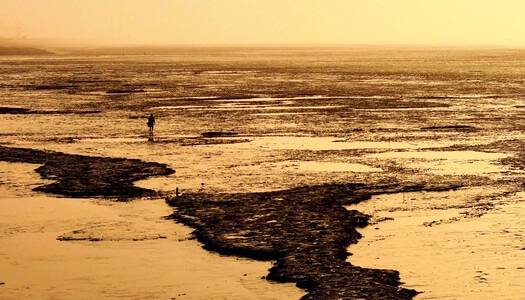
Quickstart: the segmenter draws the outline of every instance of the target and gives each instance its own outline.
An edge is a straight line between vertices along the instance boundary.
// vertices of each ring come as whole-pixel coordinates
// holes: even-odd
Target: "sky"
[[[98,43],[131,44],[341,44],[438,45],[492,45],[525,46],[525,1],[521,0],[0,0],[0,37],[9,38],[19,35],[31,39],[66,39]]]

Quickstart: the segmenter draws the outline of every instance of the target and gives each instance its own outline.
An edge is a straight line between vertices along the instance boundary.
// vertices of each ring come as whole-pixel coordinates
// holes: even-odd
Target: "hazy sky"
[[[28,38],[52,38],[87,39],[95,42],[175,44],[286,43],[376,44],[429,44],[452,45],[465,44],[488,45],[512,45],[525,46],[525,1],[521,0],[0,0],[0,37],[16,37],[18,25]]]

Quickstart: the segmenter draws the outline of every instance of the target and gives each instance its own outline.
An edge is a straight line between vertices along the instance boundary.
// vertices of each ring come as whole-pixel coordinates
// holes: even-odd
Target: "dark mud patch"
[[[251,139],[247,138],[223,136],[211,137],[207,137],[200,136],[196,137],[173,138],[159,137],[154,137],[153,142],[158,143],[170,144],[173,143],[179,144],[181,146],[186,147],[191,146],[214,145],[239,144],[237,143],[247,143],[251,141]]]
[[[96,114],[101,112],[101,110],[72,110],[74,109],[66,110],[34,110],[26,108],[14,107],[0,107],[0,114],[47,114],[45,115],[52,114]]]
[[[29,109],[25,108],[7,107],[0,107],[0,114],[28,114],[32,111]]]
[[[421,130],[440,131],[471,131],[476,130],[476,128],[472,126],[466,125],[446,125],[442,126],[434,126],[422,127]]]
[[[238,135],[238,133],[233,131],[207,131],[209,132],[204,132],[200,134],[204,137],[212,138],[217,137],[227,137],[234,136]]]
[[[348,183],[304,187],[287,190],[260,193],[224,194],[186,194],[166,200],[168,204],[174,207],[174,213],[168,217],[196,229],[193,233],[206,249],[227,255],[236,255],[261,260],[276,260],[265,279],[281,282],[295,282],[297,286],[309,292],[302,299],[411,299],[419,292],[401,287],[398,271],[361,268],[346,261],[349,254],[346,249],[351,244],[356,243],[361,236],[355,228],[367,225],[369,217],[355,210],[348,211],[342,206],[368,199],[374,194],[399,192],[441,190],[456,187],[428,184],[403,186],[396,184],[372,186],[361,184]]]
[[[36,90],[60,90],[73,89],[77,89],[80,87],[77,85],[71,85],[53,84],[45,84],[41,85],[37,85],[29,87],[29,89]]]
[[[121,94],[138,93],[143,93],[147,92],[143,89],[110,89],[105,92],[108,94]]]
[[[134,186],[133,182],[144,179],[151,176],[168,175],[175,172],[164,164],[145,162],[135,159],[100,157],[74,155],[51,151],[45,151],[23,148],[17,148],[0,146],[0,160],[11,162],[42,164],[42,166],[36,169],[43,179],[56,180],[53,183],[37,187],[33,190],[73,197],[94,197],[98,196],[111,197],[118,197],[124,200],[129,198],[155,195],[155,191]]]

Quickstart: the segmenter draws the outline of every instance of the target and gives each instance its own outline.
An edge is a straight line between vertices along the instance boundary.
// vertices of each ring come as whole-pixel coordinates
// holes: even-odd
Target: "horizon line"
[[[444,48],[525,48],[525,45],[500,44],[448,43],[450,44],[438,43],[347,43],[325,42],[263,42],[257,43],[251,42],[247,43],[235,42],[209,43],[179,43],[157,42],[113,42],[96,41],[84,39],[64,38],[26,38],[22,39],[14,38],[4,38],[0,37],[0,46],[6,46],[2,44],[5,43],[28,46],[39,46],[36,44],[45,44],[40,46],[71,47],[110,47],[114,48],[125,47],[212,47],[242,47],[246,48],[267,47],[358,47],[379,47],[406,48],[410,47],[419,48],[427,47]]]

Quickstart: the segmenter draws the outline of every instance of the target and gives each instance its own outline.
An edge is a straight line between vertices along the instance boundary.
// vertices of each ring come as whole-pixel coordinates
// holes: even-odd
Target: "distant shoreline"
[[[366,50],[396,53],[400,51],[464,51],[468,52],[491,51],[504,49],[508,50],[523,51],[525,47],[501,45],[470,45],[394,44],[279,44],[272,43],[266,44],[137,44],[101,43],[77,40],[59,40],[37,39],[18,40],[12,39],[0,39],[0,56],[33,55],[73,55],[88,56],[111,55],[181,55],[193,54],[203,51],[211,51],[220,53],[244,50],[261,51],[279,51],[283,50],[304,51],[323,51],[327,50],[354,51]]]

